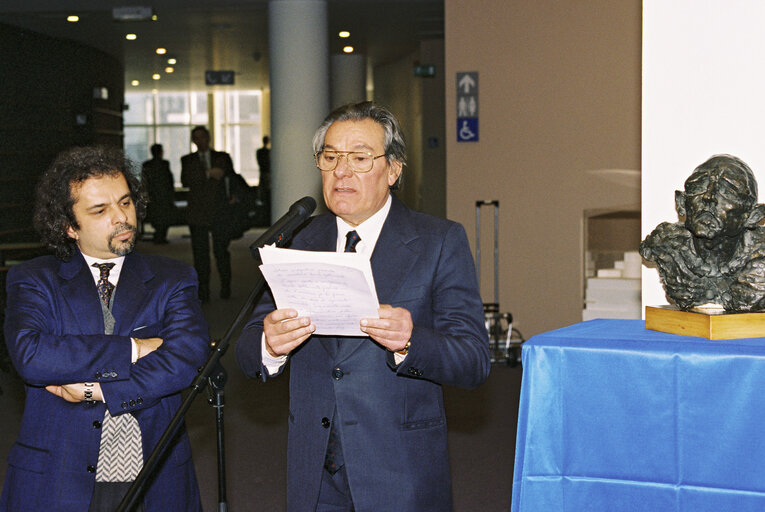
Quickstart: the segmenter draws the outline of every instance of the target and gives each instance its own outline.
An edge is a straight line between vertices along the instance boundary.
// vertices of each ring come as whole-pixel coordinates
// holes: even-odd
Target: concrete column
[[[319,205],[323,205],[320,173],[314,164],[312,153],[312,138],[317,127],[329,112],[329,78],[330,74],[328,29],[326,0],[271,0],[268,5],[272,151],[271,155],[272,175],[272,221],[276,220],[287,212],[291,204],[307,195],[314,197]]]
[[[331,106],[333,109],[347,103],[363,101],[366,99],[366,56],[357,54],[335,54],[331,56]]]

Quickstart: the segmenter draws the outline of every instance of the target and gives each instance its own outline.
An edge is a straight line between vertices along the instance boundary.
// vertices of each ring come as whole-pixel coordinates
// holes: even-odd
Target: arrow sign
[[[469,94],[472,88],[475,88],[477,84],[477,73],[465,73],[461,73],[462,77],[458,77],[458,87],[462,89],[463,94]],[[472,75],[475,74],[476,78],[475,79]]]
[[[234,80],[235,72],[231,70],[209,70],[205,72],[205,85],[234,85]]]

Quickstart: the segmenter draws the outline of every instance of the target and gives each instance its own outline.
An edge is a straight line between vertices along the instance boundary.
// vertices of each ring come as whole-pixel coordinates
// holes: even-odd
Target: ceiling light
[[[177,59],[175,58],[168,58],[167,63],[171,65],[175,65],[177,63]]]
[[[151,18],[152,21],[156,21],[158,20],[158,16],[155,14],[153,14]]]
[[[137,35],[132,33],[128,33],[130,34],[126,34],[126,36],[125,36],[127,40],[135,40],[137,39]]]
[[[155,80],[160,80],[160,74],[156,73],[152,75],[152,79]]]
[[[354,51],[354,47],[352,46],[346,46],[343,48],[343,52],[346,53],[353,53]]]
[[[164,48],[161,47],[156,49],[156,53],[159,55],[162,55],[166,53],[168,51]]]
[[[131,83],[132,87],[133,85],[134,87],[139,85],[141,83],[137,80],[132,80]]]
[[[174,68],[171,66],[169,66],[165,68],[165,72],[169,74],[173,73],[174,72]]]
[[[350,32],[345,30],[339,32],[338,35],[341,38],[346,38],[350,37]]]
[[[71,16],[67,16],[67,21],[70,22],[75,23],[79,21],[79,17],[76,15],[69,15]]]

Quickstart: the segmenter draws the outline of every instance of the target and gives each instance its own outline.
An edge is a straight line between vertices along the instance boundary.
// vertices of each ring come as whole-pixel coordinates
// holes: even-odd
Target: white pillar
[[[357,54],[335,54],[331,56],[331,106],[333,109],[347,103],[364,101],[366,98],[366,60],[365,56]]]
[[[327,0],[271,0],[268,5],[271,112],[272,220],[276,220],[287,212],[291,204],[307,195],[314,197],[319,205],[323,204],[320,173],[313,163],[312,140],[315,130],[329,112],[329,81],[330,71],[328,41]]]

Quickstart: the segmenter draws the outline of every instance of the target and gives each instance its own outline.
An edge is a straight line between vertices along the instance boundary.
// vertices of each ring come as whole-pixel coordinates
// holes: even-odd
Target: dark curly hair
[[[147,200],[141,176],[133,162],[128,159],[120,149],[101,146],[90,146],[73,148],[60,153],[39,180],[36,191],[36,201],[34,217],[34,225],[44,243],[53,250],[58,258],[67,261],[72,257],[76,248],[76,241],[67,234],[68,228],[80,229],[73,211],[74,200],[71,193],[72,187],[94,177],[123,175],[127,182],[135,206],[138,219],[144,219]]]

